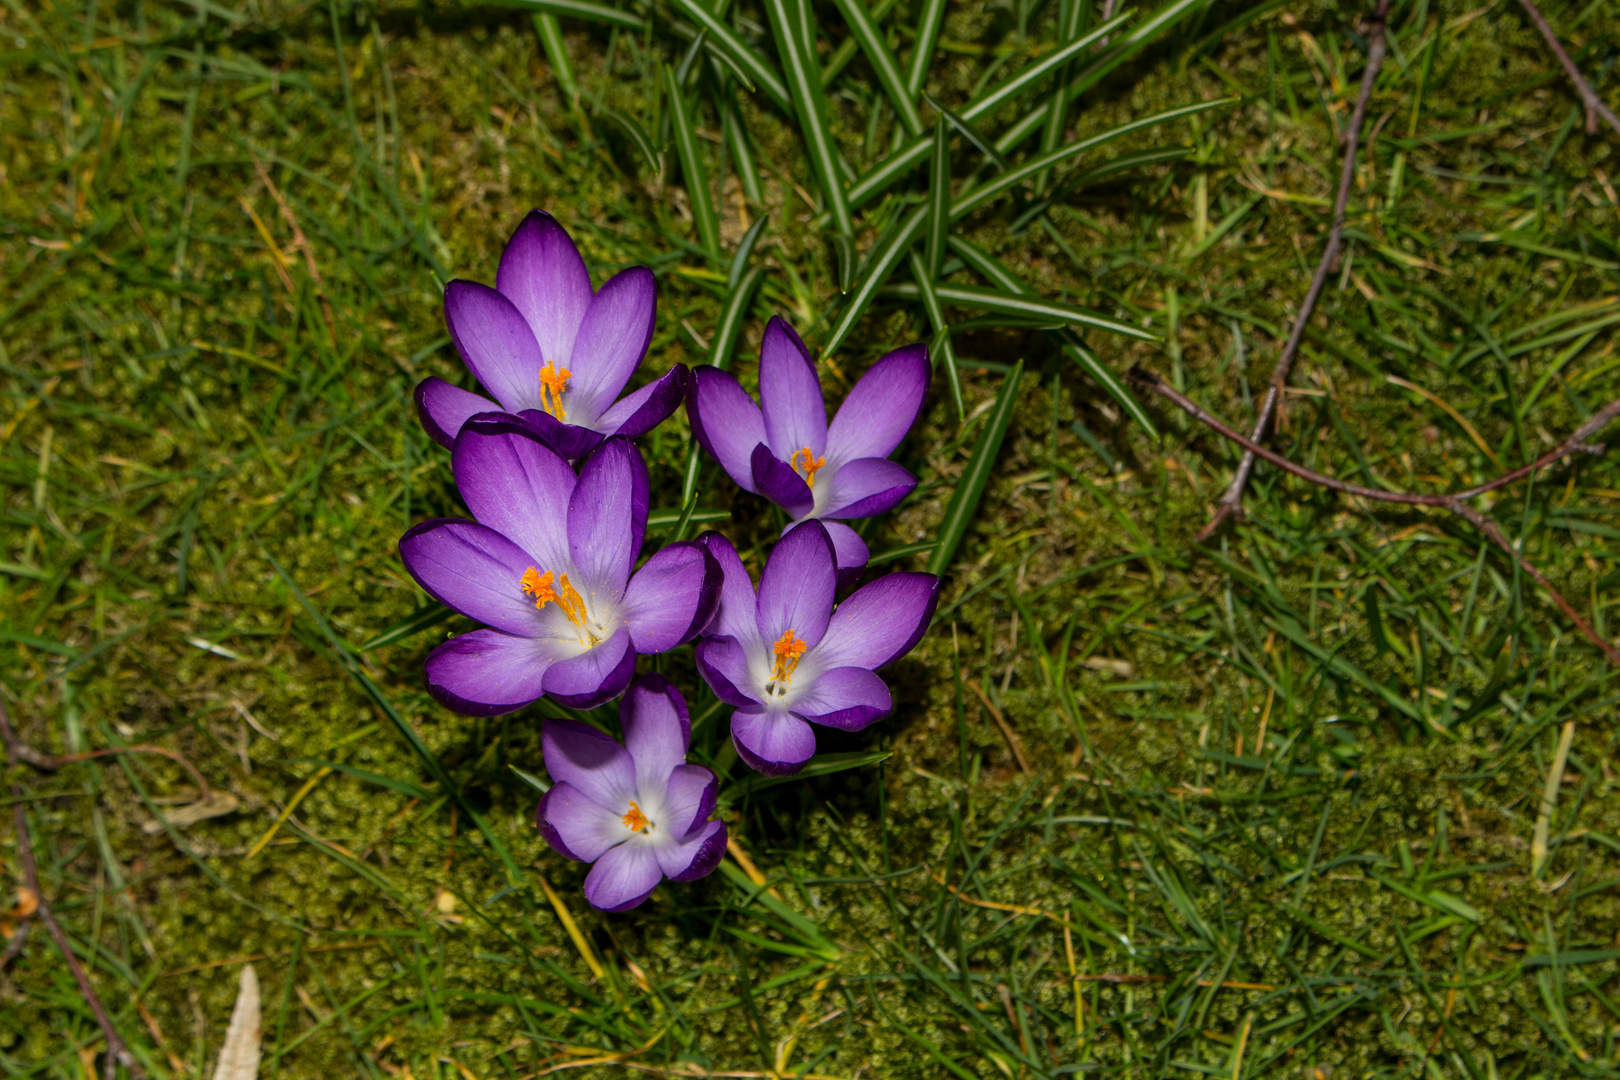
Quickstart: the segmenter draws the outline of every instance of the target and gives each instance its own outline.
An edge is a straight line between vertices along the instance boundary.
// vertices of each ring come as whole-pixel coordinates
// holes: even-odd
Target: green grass
[[[996,1077],[1561,1077],[1620,1072],[1620,825],[1613,671],[1508,561],[1452,516],[1355,505],[1260,467],[1242,524],[1192,546],[1238,455],[1180,417],[1129,397],[1118,375],[1143,362],[1231,421],[1248,419],[1318,256],[1363,53],[1352,4],[1183,4],[1137,40],[1149,7],[1057,69],[1075,94],[1018,74],[1095,25],[1084,4],[740,3],[690,56],[695,1],[622,11],[619,25],[473,5],[7,0],[0,13],[0,688],[25,739],[56,754],[145,743],[180,751],[240,808],[182,829],[159,822],[198,793],[183,768],[157,755],[118,755],[43,773],[13,762],[47,895],[120,1031],[154,1077],[211,1075],[244,957],[254,957],[265,999],[263,1077],[518,1077],[618,1054],[570,1071]],[[785,312],[819,350],[835,397],[885,349],[920,338],[950,358],[900,459],[923,479],[907,504],[865,530],[882,569],[939,566],[947,579],[934,632],[888,675],[899,704],[891,720],[821,746],[865,765],[763,784],[725,753],[725,720],[683,652],[656,662],[693,700],[695,754],[725,772],[723,813],[770,889],[734,865],[615,917],[585,907],[579,868],[544,849],[531,825],[543,706],[493,721],[450,715],[421,689],[422,657],[448,631],[397,563],[394,541],[413,520],[459,512],[445,454],[416,427],[409,391],[427,373],[463,380],[438,307],[448,277],[490,279],[504,236],[532,205],[563,219],[598,277],[638,261],[658,272],[661,315],[645,375],[718,356],[749,381],[767,314]],[[1576,99],[1518,7],[1396,3],[1338,272],[1306,338],[1277,446],[1319,471],[1390,487],[1453,490],[1530,460],[1620,391],[1614,135],[1585,136]],[[1604,633],[1620,589],[1620,477],[1611,458],[1582,457],[1494,500],[1502,528]],[[38,926],[0,978],[0,1068],[6,1076],[81,1078],[102,1034]],[[680,416],[643,440],[667,538],[689,504],[758,564],[781,522],[704,460],[686,492],[691,440]],[[1545,11],[1601,92],[1612,94],[1613,7],[1548,1]],[[1561,730],[1576,725],[1539,876],[1528,850]],[[955,120],[922,101],[914,135],[893,101],[919,87]],[[8,827],[0,852],[7,889],[22,881]],[[914,64],[912,42],[938,34],[934,63]],[[1206,110],[1135,128],[1145,117],[1201,102]],[[763,214],[769,223],[735,267],[737,244]],[[313,779],[269,845],[247,853]],[[579,923],[582,955],[541,880]],[[871,23],[847,44],[845,6]],[[1040,160],[1093,137],[1088,154]]]

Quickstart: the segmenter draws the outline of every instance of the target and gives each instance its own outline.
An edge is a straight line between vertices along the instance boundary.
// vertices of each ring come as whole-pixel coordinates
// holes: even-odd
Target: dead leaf
[[[163,816],[168,824],[180,828],[188,827],[200,821],[234,812],[239,808],[240,802],[236,796],[228,792],[214,792],[211,799],[197,801]],[[153,820],[143,824],[143,831],[151,836],[163,831],[164,822]]]
[[[247,964],[242,970],[237,998],[215,1072],[213,1080],[257,1080],[261,1048],[261,1018],[258,980],[253,965]]]

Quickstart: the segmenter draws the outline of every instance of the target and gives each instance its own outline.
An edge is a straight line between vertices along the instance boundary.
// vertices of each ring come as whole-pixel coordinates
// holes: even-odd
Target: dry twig
[[[1384,31],[1390,0],[1380,0],[1366,20],[1369,49],[1358,96],[1344,136],[1345,146],[1341,173],[1328,240],[1297,318],[1274,369],[1250,438],[1256,441],[1262,439],[1275,411],[1280,412],[1281,397],[1303,337],[1329,274],[1337,263],[1341,249],[1348,199],[1354,176],[1360,133],[1371,94],[1387,50]],[[1218,503],[1215,515],[1196,536],[1199,542],[1206,540],[1231,516],[1241,516],[1243,493],[1257,455],[1246,451],[1230,484]]]
[[[1597,412],[1557,447],[1530,463],[1485,483],[1450,494],[1434,495],[1369,488],[1328,477],[1298,464],[1238,432],[1171,387],[1153,372],[1137,365],[1126,374],[1131,381],[1162,396],[1200,422],[1253,455],[1309,482],[1344,494],[1382,502],[1445,509],[1470,522],[1520,566],[1523,571],[1550,594],[1555,603],[1588,639],[1598,646],[1615,666],[1620,667],[1620,650],[1597,633],[1591,625],[1502,532],[1494,519],[1469,505],[1466,501],[1503,487],[1575,453],[1601,453],[1604,446],[1587,441],[1620,414],[1620,400],[1613,401]]]
[[[1522,6],[1543,37],[1573,83],[1584,105],[1586,117],[1585,131],[1589,135],[1597,134],[1597,121],[1600,116],[1615,132],[1620,133],[1620,119],[1602,100],[1583,76],[1561,43],[1533,0],[1519,0]]]
[[[114,1080],[117,1065],[121,1064],[135,1080],[143,1080],[145,1073],[119,1034],[50,907],[41,888],[26,821],[24,794],[20,784],[13,783],[14,817],[18,860],[23,869],[27,886],[38,899],[37,915],[45,924],[52,938],[74,977],[85,1002],[89,1005],[101,1028],[107,1045],[104,1073],[106,1080]],[[10,723],[4,701],[0,699],[0,734],[13,760],[28,760],[17,752],[23,745]]]

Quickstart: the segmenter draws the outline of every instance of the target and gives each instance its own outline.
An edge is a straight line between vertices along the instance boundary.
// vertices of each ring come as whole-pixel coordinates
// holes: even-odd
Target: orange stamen
[[[645,832],[650,822],[634,800],[629,800],[629,810],[621,819],[624,826],[628,829],[638,832]]]
[[[539,371],[539,380],[542,386],[541,403],[543,409],[561,421],[566,420],[566,413],[563,406],[561,396],[571,375],[568,369],[559,369],[549,362]]]
[[[561,577],[558,602],[571,622],[578,626],[584,627],[586,619],[586,607],[580,594],[571,584],[566,573]]]
[[[801,658],[808,649],[808,643],[802,639],[796,639],[794,630],[789,628],[772,647],[772,651],[777,658],[770,677],[772,681],[789,681]]]
[[[816,457],[809,448],[805,447],[795,452],[791,457],[790,462],[794,468],[802,473],[808,486],[813,488],[815,472],[826,465],[826,456]]]
[[[561,600],[552,585],[553,573],[548,571],[542,575],[532,566],[523,573],[520,590],[535,597],[537,609],[541,609],[549,602],[555,602],[562,606]]]

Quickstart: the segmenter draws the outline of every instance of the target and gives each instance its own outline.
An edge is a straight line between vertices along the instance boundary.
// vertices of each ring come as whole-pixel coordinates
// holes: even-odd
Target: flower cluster
[[[424,430],[449,449],[453,478],[472,519],[436,519],[414,525],[398,544],[406,569],[432,598],[486,627],[454,637],[432,651],[425,664],[428,691],[454,711],[477,715],[508,714],[546,697],[569,709],[588,710],[620,697],[622,744],[583,722],[548,719],[541,730],[545,764],[554,783],[536,809],[537,830],[560,855],[593,864],[584,886],[590,904],[609,911],[635,907],[664,879],[688,881],[713,871],[727,842],[726,825],[713,819],[719,780],[709,768],[687,763],[691,725],[683,696],[659,676],[635,678],[636,658],[695,642],[698,671],[717,697],[734,708],[730,729],[738,757],[761,773],[782,777],[798,772],[816,750],[812,723],[856,732],[893,711],[892,695],[876,670],[909,652],[930,625],[940,583],[932,574],[890,573],[836,599],[860,579],[869,557],[865,543],[844,521],[883,513],[913,491],[917,478],[888,459],[922,410],[929,370],[926,348],[916,344],[883,356],[855,385],[830,424],[815,364],[796,333],[777,317],[764,330],[757,405],[733,376],[712,367],[675,367],[640,389],[623,394],[651,341],[656,312],[655,278],[645,266],[626,269],[595,290],[572,238],[551,216],[535,210],[517,228],[500,261],[495,287],[454,280],[445,291],[445,315],[455,347],[491,399],[430,376],[415,391]],[[780,506],[791,520],[765,560],[757,587],[731,542],[718,533],[665,545],[641,560],[649,512],[649,472],[633,440],[667,419],[684,400],[696,440],[739,486]]]

